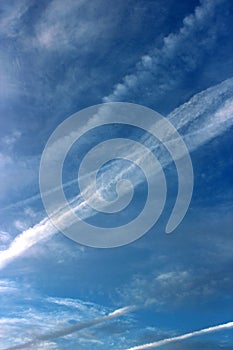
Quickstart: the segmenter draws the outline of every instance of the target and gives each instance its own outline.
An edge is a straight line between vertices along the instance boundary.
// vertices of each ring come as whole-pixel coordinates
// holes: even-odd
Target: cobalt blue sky
[[[233,257],[232,253],[233,237],[232,203],[233,187],[232,149],[233,99],[233,3],[229,0],[176,1],[172,0],[142,0],[114,1],[55,0],[49,1],[13,0],[1,2],[0,21],[0,41],[1,45],[0,66],[0,189],[1,193],[0,256],[0,349],[10,348],[50,334],[45,340],[23,347],[30,349],[112,349],[121,350],[217,325],[233,321],[232,280]],[[80,162],[78,154],[83,156],[91,146],[111,137],[128,137],[142,141],[158,156],[164,168],[168,185],[168,199],[164,212],[155,226],[140,239],[126,246],[113,249],[96,249],[82,246],[68,239],[51,225],[42,204],[39,189],[39,167],[41,155],[49,137],[56,127],[71,114],[94,104],[113,101],[138,103],[156,110],[169,119],[181,134],[190,152],[194,171],[194,190],[190,207],[183,221],[171,235],[165,235],[165,227],[177,193],[177,176],[174,164],[168,159],[165,150],[155,148],[153,139],[136,129],[113,126],[95,130],[84,138],[67,156],[63,177],[67,198],[77,195],[77,168]],[[163,349],[212,349],[233,350],[232,329],[227,329],[164,345]],[[137,182],[132,205],[119,216],[95,215],[87,218],[88,222],[110,227],[132,219],[141,209],[146,198],[146,180]],[[114,172],[119,172],[127,165],[123,162],[114,163],[100,179],[103,190]],[[81,330],[64,335],[63,329],[86,322]],[[104,322],[93,327],[92,320],[102,317]],[[133,308],[120,310],[111,318],[111,312],[129,306]],[[134,171],[134,180],[142,175]],[[106,196],[115,196],[114,188]]]

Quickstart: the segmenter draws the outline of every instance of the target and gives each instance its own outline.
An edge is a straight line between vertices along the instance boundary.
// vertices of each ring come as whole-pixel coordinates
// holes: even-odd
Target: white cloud
[[[55,297],[49,297],[38,294],[27,285],[24,281],[20,282],[16,282],[9,280],[0,280],[0,286],[13,289],[8,291],[4,289],[1,296],[2,297],[0,321],[0,340],[1,348],[21,348],[25,348],[25,343],[32,341],[38,341],[35,346],[31,345],[30,349],[39,348],[43,348],[47,343],[61,346],[60,339],[54,339],[57,337],[63,336],[61,343],[66,342],[70,345],[75,341],[76,347],[86,342],[90,338],[98,344],[100,339],[99,333],[101,328],[97,327],[93,328],[88,328],[98,324],[102,327],[101,322],[113,320],[124,315],[126,316],[118,322],[124,324],[131,320],[132,316],[127,314],[135,309],[128,307],[113,311],[111,307],[106,306],[89,301],[89,302],[78,299]],[[54,340],[46,339],[51,336]],[[111,322],[110,327],[115,323]],[[79,334],[74,332],[79,331]]]
[[[177,33],[172,33],[163,39],[163,45],[161,49],[156,48],[148,54],[142,56],[141,60],[137,64],[136,70],[133,74],[125,76],[122,82],[117,84],[111,94],[103,98],[103,102],[121,101],[132,94],[133,97],[139,88],[139,94],[143,99],[149,93],[150,97],[150,101],[154,101],[165,92],[173,90],[178,86],[181,79],[187,72],[194,71],[202,60],[203,54],[207,50],[213,46],[218,35],[218,29],[216,24],[213,29],[212,21],[217,10],[218,5],[225,2],[222,0],[218,0],[214,1],[208,0],[203,0],[200,5],[196,7],[194,13],[184,18],[183,25]],[[199,32],[203,32],[201,41]]]
[[[7,280],[0,280],[0,294],[13,293],[17,291],[18,290],[16,285],[13,281]]]
[[[187,103],[181,106],[169,115],[168,117],[173,123],[175,127],[179,130],[186,128],[183,132],[183,137],[190,151],[192,151],[219,135],[232,125],[233,121],[233,108],[232,99],[228,96],[232,96],[232,91],[233,79],[230,79],[195,96]],[[25,252],[28,249],[43,239],[47,239],[53,236],[57,231],[47,218],[46,218],[34,226],[24,231],[16,237],[7,250],[0,252],[0,268],[3,268],[8,263]],[[56,220],[65,227],[69,226],[71,223],[70,215],[67,213],[66,208],[62,208],[55,215]],[[86,216],[92,215],[90,210],[87,210],[85,202],[80,202],[80,198],[75,198],[74,203],[74,210],[80,211],[81,215]],[[171,161],[162,153],[159,157],[161,163],[164,167]],[[151,145],[151,138],[142,141],[148,146],[158,147],[156,143]],[[144,156],[139,153],[138,157]],[[101,116],[95,116],[96,118]]]
[[[205,334],[211,333],[219,331],[226,330],[233,328],[233,322],[230,322],[216,326],[203,329],[199,331],[196,331],[188,333],[178,336],[165,339],[151,343],[136,346],[126,349],[129,350],[138,350],[151,349],[175,342],[181,341],[187,339]]]
[[[0,231],[0,245],[5,244],[9,242],[11,237],[9,233],[5,231]]]
[[[0,30],[1,34],[5,33],[4,34],[9,37],[14,37],[19,34],[19,24],[22,17],[28,9],[29,7],[29,1],[27,0],[24,0],[20,1],[14,1],[10,3],[5,2],[4,4],[2,3],[0,18],[1,18],[0,25]]]
[[[192,298],[194,298],[206,295],[208,296],[212,294],[213,290],[211,289],[213,282],[210,280],[206,281],[204,272],[200,275],[192,271],[180,270],[177,269],[159,274],[157,271],[152,272],[149,277],[139,274],[133,276],[131,281],[130,281],[122,288],[118,291],[120,296],[127,302],[133,300],[134,304],[141,305],[150,306],[154,305],[159,309],[166,307],[175,308],[179,305],[183,304]]]
[[[53,0],[48,5],[40,19],[36,25],[36,37],[34,41],[35,45],[37,45],[48,50],[60,49],[58,51],[71,50],[76,48],[82,48],[82,52],[90,49],[92,50],[99,40],[106,40],[110,37],[119,18],[113,15],[114,11],[112,13],[106,12],[106,5],[100,0],[95,7],[87,6],[86,1],[82,0],[75,1],[71,0],[67,0],[65,4],[63,0]],[[119,11],[120,6],[116,7]]]
[[[57,298],[49,297],[51,298],[47,298],[47,300],[49,303],[53,303],[57,305],[60,305],[66,307],[70,309],[76,309],[80,310],[80,312],[84,313],[91,312],[91,316],[94,317],[96,317],[106,311],[101,307],[98,307],[98,305],[90,302],[85,302],[77,299],[67,298]]]
[[[21,136],[21,132],[19,131],[15,131],[11,133],[12,134],[6,135],[4,136],[1,141],[2,141],[3,145],[4,145],[11,149],[19,139]]]
[[[123,307],[125,308],[118,309],[106,315],[96,318],[82,322],[80,322],[72,326],[68,326],[57,330],[52,330],[49,332],[37,336],[33,339],[18,345],[11,346],[3,350],[8,350],[25,349],[30,348],[33,346],[43,344],[43,346],[45,342],[69,335],[74,333],[94,326],[124,315],[134,310],[136,308],[132,307]]]
[[[39,242],[44,238],[48,239],[52,235],[53,235],[57,232],[55,228],[48,219],[44,219],[34,226],[24,231],[13,240],[8,249],[4,250],[0,252],[0,268],[2,268],[8,263],[20,255],[35,244]]]
[[[25,221],[17,220],[14,222],[15,227],[19,230],[21,231],[26,229],[28,226],[26,222]]]

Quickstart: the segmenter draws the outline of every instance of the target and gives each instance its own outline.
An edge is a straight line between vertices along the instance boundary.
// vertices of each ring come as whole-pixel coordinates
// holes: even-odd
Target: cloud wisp
[[[12,346],[4,349],[2,350],[17,350],[30,348],[32,346],[37,345],[46,341],[53,340],[62,337],[66,336],[75,332],[81,331],[81,330],[92,327],[94,326],[124,315],[130,312],[135,310],[137,308],[134,306],[126,306],[128,307],[121,308],[114,311],[105,316],[97,318],[84,322],[79,323],[75,325],[58,330],[42,335],[37,336],[37,337],[32,340],[19,345]]]
[[[34,226],[24,231],[13,240],[8,249],[4,250],[0,252],[0,269],[4,268],[7,264],[22,254],[28,249],[45,238],[47,239],[56,233],[57,231],[56,229],[46,217]]]
[[[193,337],[202,335],[219,331],[226,330],[233,328],[233,322],[229,322],[227,323],[207,328],[201,330],[188,333],[178,336],[165,339],[151,343],[136,346],[126,349],[129,350],[137,350],[152,349],[175,342],[176,342],[188,339]]]
[[[220,33],[220,26],[216,25],[213,27],[212,23],[217,13],[217,8],[224,5],[225,0],[218,0],[214,1],[208,0],[203,0],[195,9],[194,13],[184,17],[182,25],[177,33],[171,33],[163,39],[163,46],[159,49],[156,48],[146,55],[142,56],[136,67],[135,72],[124,77],[121,83],[116,84],[111,94],[103,98],[103,102],[123,101],[130,96],[134,100],[135,95],[146,100],[148,102],[159,103],[159,99],[168,92],[176,89],[180,84],[184,76],[195,71],[200,66],[204,56],[211,49],[216,46],[217,39]],[[150,84],[150,88],[148,93],[144,87]],[[200,40],[200,34],[201,32],[204,39]]]
[[[182,131],[182,135],[187,146],[190,151],[194,151],[205,143],[221,134],[231,126],[233,122],[233,103],[232,99],[233,91],[233,79],[229,79],[224,82],[206,90],[196,95],[188,102],[178,108],[167,116],[170,121],[171,121],[178,131]],[[24,231],[14,239],[7,249],[0,252],[0,269],[4,268],[6,265],[22,254],[28,249],[42,240],[52,237],[57,231],[47,217],[34,226]],[[86,203],[81,201],[79,196],[74,199],[74,205],[73,209],[83,217],[88,217],[94,214],[87,209]],[[70,218],[67,214],[67,208],[62,208],[59,212],[55,213],[56,219],[63,223],[63,226],[70,225]],[[156,155],[163,167],[169,164],[169,159],[162,154],[157,154],[157,150]],[[142,140],[146,147],[156,151],[157,144],[152,144],[151,138]],[[139,154],[138,157],[143,157],[143,154]],[[123,173],[127,170],[124,168]]]

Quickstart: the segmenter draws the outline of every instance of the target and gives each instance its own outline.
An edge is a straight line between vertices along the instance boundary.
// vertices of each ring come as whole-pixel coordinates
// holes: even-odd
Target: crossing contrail
[[[189,101],[169,114],[168,118],[178,130],[185,126],[186,130],[182,136],[189,150],[193,151],[197,149],[207,142],[222,134],[233,125],[233,77],[196,95]],[[6,250],[0,251],[0,269],[2,269],[9,263],[22,254],[28,249],[44,239],[48,239],[57,233],[57,229],[54,227],[49,218],[46,217],[35,225],[24,231],[14,239]],[[85,201],[82,202],[78,196],[74,200],[75,207],[73,209],[81,215],[86,217],[90,216]],[[55,213],[56,219],[66,227],[71,223],[67,208],[61,208],[60,213]],[[159,158],[162,165],[166,166],[169,162],[165,154],[161,153]],[[153,148],[157,146],[155,145],[150,138],[144,141],[146,146]],[[139,154],[138,157],[143,157],[143,154]]]

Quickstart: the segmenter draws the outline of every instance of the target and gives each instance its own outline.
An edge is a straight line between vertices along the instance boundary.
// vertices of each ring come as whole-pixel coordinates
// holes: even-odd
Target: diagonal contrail
[[[232,126],[233,122],[233,101],[232,97],[233,87],[233,77],[196,95],[188,102],[178,108],[169,115],[168,119],[172,121],[175,127],[179,130],[184,127],[188,129],[183,133],[184,140],[189,150],[193,151],[202,146],[203,144],[220,135],[226,130]],[[0,252],[0,269],[4,268],[5,266],[17,257],[23,254],[28,249],[39,242],[43,239],[48,239],[57,233],[57,229],[52,224],[47,217],[37,224],[21,233],[14,239],[6,250]],[[83,203],[78,196],[73,200],[78,202],[73,209],[83,215],[90,216],[85,206],[85,200]],[[62,221],[65,227],[70,224],[66,208],[62,208],[61,212],[56,213],[57,220]],[[162,165],[165,166],[170,162],[162,152],[159,158]],[[151,139],[144,140],[146,146],[153,148],[157,146],[151,143]],[[141,157],[144,155],[140,154],[137,156]],[[214,111],[211,109],[214,105]]]
[[[26,342],[22,344],[13,346],[3,349],[1,350],[15,350],[26,349],[34,345],[36,345],[45,341],[52,340],[57,339],[55,338],[63,337],[70,334],[96,325],[110,320],[121,316],[136,309],[136,306],[130,306],[118,309],[111,313],[105,316],[97,318],[84,322],[79,323],[75,325],[58,330],[42,335],[38,336],[30,341]]]
[[[178,336],[165,339],[151,343],[136,346],[126,349],[129,350],[138,350],[151,349],[165,345],[171,343],[184,340],[187,339],[204,334],[215,332],[219,331],[233,328],[233,322],[229,322],[227,323],[207,328],[201,330],[188,333]]]

